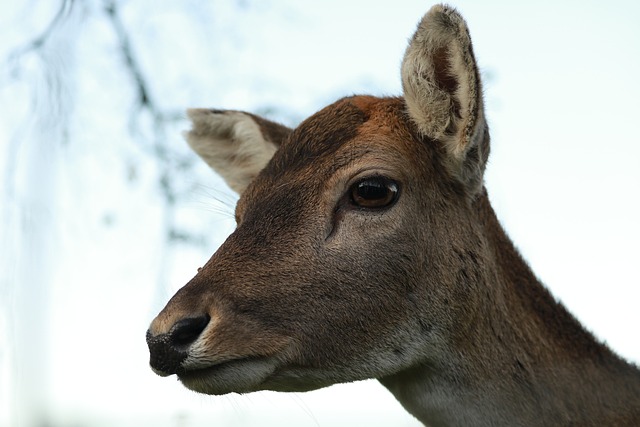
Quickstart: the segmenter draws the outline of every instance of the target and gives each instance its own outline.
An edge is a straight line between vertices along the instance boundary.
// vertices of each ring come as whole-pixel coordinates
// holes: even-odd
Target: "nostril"
[[[183,319],[177,322],[171,329],[169,338],[172,345],[180,347],[181,346],[186,346],[192,343],[197,339],[208,324],[211,316],[207,315],[196,317]]]
[[[169,332],[154,335],[151,330],[147,331],[147,343],[149,348],[150,358],[150,364],[156,373],[163,376],[174,374],[182,372],[182,364],[189,354],[189,345],[196,341],[207,326],[210,320],[208,315],[194,317],[183,319],[175,323]]]

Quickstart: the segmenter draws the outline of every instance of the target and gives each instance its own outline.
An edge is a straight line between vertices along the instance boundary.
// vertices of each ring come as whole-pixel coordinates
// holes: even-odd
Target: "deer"
[[[418,420],[428,426],[614,426],[640,426],[640,370],[593,336],[541,283],[507,235],[490,204],[483,177],[490,150],[490,137],[484,111],[482,85],[466,21],[453,7],[436,4],[424,15],[408,45],[401,65],[402,97],[377,97],[362,95],[345,97],[315,113],[293,129],[247,112],[210,109],[189,109],[192,129],[185,134],[189,146],[240,195],[235,209],[236,229],[184,287],[178,290],[152,322],[146,334],[152,371],[161,376],[175,375],[186,388],[211,395],[269,390],[285,392],[309,391],[336,384],[376,378]]]

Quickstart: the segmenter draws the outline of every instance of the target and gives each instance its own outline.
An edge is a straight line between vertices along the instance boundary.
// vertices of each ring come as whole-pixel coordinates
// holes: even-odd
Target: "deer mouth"
[[[199,367],[191,369],[185,367],[175,374],[184,386],[196,392],[213,395],[220,395],[235,392],[248,392],[262,390],[262,384],[272,376],[276,369],[276,361],[269,357],[248,357],[225,361],[204,367]]]

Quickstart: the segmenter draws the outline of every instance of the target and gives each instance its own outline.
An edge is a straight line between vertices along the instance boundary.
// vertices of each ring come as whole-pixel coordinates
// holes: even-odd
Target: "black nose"
[[[183,319],[175,323],[169,332],[165,334],[153,335],[148,330],[146,338],[150,354],[150,366],[160,374],[170,375],[181,372],[181,364],[188,355],[189,346],[197,339],[207,326],[210,320],[209,315],[204,316],[194,317]]]

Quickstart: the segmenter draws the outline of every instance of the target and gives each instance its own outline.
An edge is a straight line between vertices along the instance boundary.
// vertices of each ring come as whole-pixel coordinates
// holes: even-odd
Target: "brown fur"
[[[235,180],[234,172],[203,141],[224,145],[224,158],[247,152],[262,153],[260,143],[279,147],[267,161],[261,153],[238,173],[256,178],[239,186],[241,194],[236,211],[238,227],[201,270],[167,305],[153,322],[148,333],[152,367],[161,375],[176,374],[188,388],[210,394],[263,390],[298,391],[367,378],[378,378],[414,416],[429,425],[640,425],[640,372],[597,340],[543,287],[509,240],[493,212],[481,179],[489,150],[489,136],[482,105],[481,87],[466,24],[454,10],[437,5],[425,16],[409,46],[403,65],[404,97],[384,98],[361,96],[345,98],[321,110],[292,131],[252,115],[214,111],[198,114],[188,138],[196,138],[212,167],[222,167],[226,179]],[[364,178],[383,176],[398,184],[397,203],[382,209],[366,210],[351,203],[350,189]],[[247,141],[239,141],[228,131],[248,117],[256,123]]]

